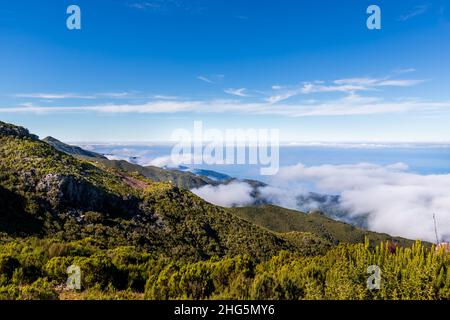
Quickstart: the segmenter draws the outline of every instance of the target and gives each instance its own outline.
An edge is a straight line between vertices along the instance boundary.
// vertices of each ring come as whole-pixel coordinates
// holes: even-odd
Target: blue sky
[[[288,1],[218,0],[119,0],[25,1],[4,1],[0,6],[0,120],[23,125],[41,136],[51,135],[66,141],[154,141],[168,140],[173,130],[180,128],[192,129],[194,120],[202,120],[206,128],[278,128],[283,141],[450,141],[450,4],[444,0],[421,1],[409,0]],[[371,4],[379,4],[382,14],[382,30],[368,30],[366,26],[366,9]],[[66,27],[66,9],[71,3],[81,7],[82,29],[69,31]]]

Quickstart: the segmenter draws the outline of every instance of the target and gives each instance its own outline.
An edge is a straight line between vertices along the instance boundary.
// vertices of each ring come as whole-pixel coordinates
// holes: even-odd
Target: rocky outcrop
[[[11,136],[22,138],[29,138],[33,140],[37,140],[40,138],[36,135],[32,134],[30,134],[28,130],[22,127],[9,124],[0,121],[0,135]]]
[[[90,211],[103,212],[123,217],[135,215],[139,213],[137,207],[137,199],[131,196],[125,198],[109,193],[102,188],[98,188],[84,180],[78,179],[76,177],[56,174],[48,174],[40,180],[36,187],[36,191],[44,196],[53,209],[60,211],[71,211],[75,210],[80,212]]]

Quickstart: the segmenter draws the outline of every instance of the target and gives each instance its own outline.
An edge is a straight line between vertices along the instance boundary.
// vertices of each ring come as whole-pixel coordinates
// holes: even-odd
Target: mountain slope
[[[317,212],[308,214],[271,205],[264,205],[260,206],[239,208],[233,208],[232,211],[238,216],[251,222],[273,231],[283,233],[296,231],[301,232],[310,232],[336,244],[340,242],[355,243],[363,242],[366,236],[372,243],[377,243],[389,240],[404,245],[411,245],[413,241],[380,233],[372,232],[355,227],[349,224],[333,220]]]
[[[170,183],[155,183],[137,173],[128,175],[115,169],[98,167],[87,161],[81,160],[61,152],[20,128],[0,123],[0,168],[0,194],[3,204],[0,231],[13,236],[24,236],[55,237],[65,240],[74,240],[88,237],[92,237],[107,247],[114,247],[120,245],[133,245],[147,250],[153,254],[190,259],[202,259],[214,256],[230,256],[248,254],[258,259],[269,258],[281,250],[302,251],[310,249],[306,246],[302,247],[297,243],[237,217],[228,210],[209,204],[188,191],[179,188]]]

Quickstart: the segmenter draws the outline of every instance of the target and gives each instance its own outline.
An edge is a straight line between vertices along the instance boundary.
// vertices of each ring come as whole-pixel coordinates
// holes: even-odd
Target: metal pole
[[[439,244],[439,240],[437,228],[437,225],[435,213],[433,213],[434,226],[435,230],[436,242],[436,244]]]

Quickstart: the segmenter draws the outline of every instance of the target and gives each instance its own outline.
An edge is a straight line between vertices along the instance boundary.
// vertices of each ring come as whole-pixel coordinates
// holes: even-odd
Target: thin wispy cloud
[[[212,84],[215,82],[210,79],[204,76],[197,76],[197,79],[208,83]]]
[[[376,89],[378,87],[408,87],[418,85],[426,80],[408,79],[391,79],[391,77],[377,78],[371,78],[365,77],[363,78],[347,78],[334,80],[332,83],[326,83],[322,81],[307,82],[300,86],[294,87],[286,87],[278,85],[272,86],[273,94],[266,98],[266,101],[270,103],[278,103],[302,94],[325,93],[339,92],[346,94],[350,94],[362,91],[368,91]]]
[[[177,100],[180,98],[176,96],[159,95],[154,95],[153,98],[157,100]]]
[[[246,97],[248,96],[246,88],[242,88],[238,89],[229,88],[224,90],[224,92],[228,94],[240,97]]]
[[[212,75],[207,75],[209,76],[201,75],[197,76],[197,79],[208,83],[213,84],[217,83],[221,81],[225,78],[225,75],[221,74],[214,74]]]
[[[196,14],[204,12],[205,10],[204,2],[199,0],[195,1],[189,0],[147,0],[145,1],[136,1],[127,3],[127,6],[130,8],[142,11],[166,12],[170,12],[175,10],[187,12]]]
[[[28,108],[35,107],[35,105],[31,102],[24,102],[26,103],[21,103],[20,106]]]
[[[400,16],[398,20],[403,22],[423,14],[426,13],[429,7],[429,5],[418,5],[413,8],[407,13],[401,16]]]
[[[348,89],[344,86],[333,87],[329,87],[325,86],[325,90],[347,91],[351,91],[368,90],[371,88],[383,86],[401,87],[405,87],[414,86],[421,83],[427,80],[409,79],[391,79],[388,77],[383,79],[367,78],[359,78],[345,79],[335,80],[334,83],[341,85],[345,85],[349,86]]]
[[[132,93],[128,92],[110,92],[90,94],[70,93],[52,93],[46,92],[48,93],[19,93],[12,96],[19,98],[39,99],[50,100],[76,99],[87,99],[108,98],[128,98],[132,96]]]
[[[161,8],[161,4],[158,0],[158,2],[152,2],[146,1],[144,2],[136,2],[128,4],[128,6],[135,9],[144,10],[153,9],[157,9]]]
[[[25,98],[44,99],[93,99],[96,97],[93,95],[83,95],[72,93],[20,93],[15,95],[15,97],[20,98]]]
[[[9,107],[0,107],[0,113],[70,113],[77,112],[114,113],[118,114],[124,113],[170,114],[175,113],[201,113],[205,114],[212,113],[252,114],[265,115],[274,115],[292,117],[302,117],[319,116],[323,117],[338,116],[344,116],[407,113],[415,112],[424,113],[450,112],[450,101],[425,101],[414,99],[396,99],[392,101],[387,101],[377,97],[364,97],[353,94],[340,99],[312,103],[280,104],[263,103],[259,102],[245,103],[234,100],[220,100],[198,101],[194,100],[178,101],[166,101],[160,100],[148,102],[144,104],[111,104],[91,105],[72,107],[51,106]]]
[[[273,104],[286,100],[297,95],[301,93],[301,89],[297,89],[295,90],[289,90],[279,94],[277,94],[270,96],[267,98],[266,99],[267,102]]]
[[[69,106],[59,105],[39,105],[34,103],[0,107],[0,113],[27,113],[34,112],[38,113],[71,112],[120,113],[149,113],[153,114],[192,113],[221,113],[275,115],[293,117],[321,116],[322,117],[402,113],[415,112],[430,113],[450,111],[450,101],[428,101],[417,99],[385,99],[379,96],[369,96],[360,94],[363,92],[380,93],[384,87],[412,87],[425,81],[414,79],[395,79],[389,75],[382,78],[360,77],[337,79],[329,82],[319,81],[306,82],[296,87],[273,85],[271,94],[259,93],[266,96],[252,96],[252,102],[222,99],[194,100],[185,98],[163,95],[146,96],[138,95],[134,92],[120,92],[98,93],[90,95],[84,95],[72,93],[45,93],[19,94],[15,97],[26,98],[47,99],[84,99],[111,98],[108,103],[92,103],[88,105]],[[236,97],[250,97],[246,88],[228,88],[223,91]],[[341,98],[326,99],[322,94],[319,99],[310,97],[313,93],[323,94],[332,92],[344,94]],[[199,80],[214,84],[213,78],[219,81],[223,79],[224,75],[216,74],[208,77],[198,76]],[[309,98],[290,103],[286,100],[296,96],[304,96]],[[133,103],[138,96],[140,103]],[[125,100],[127,103],[118,103]]]
[[[404,74],[409,73],[416,72],[416,69],[414,68],[399,68],[401,69],[397,69],[393,72],[396,74]]]
[[[105,93],[98,93],[94,96],[99,97],[103,97],[116,98],[120,98],[129,97],[131,94],[128,92],[109,92]]]

